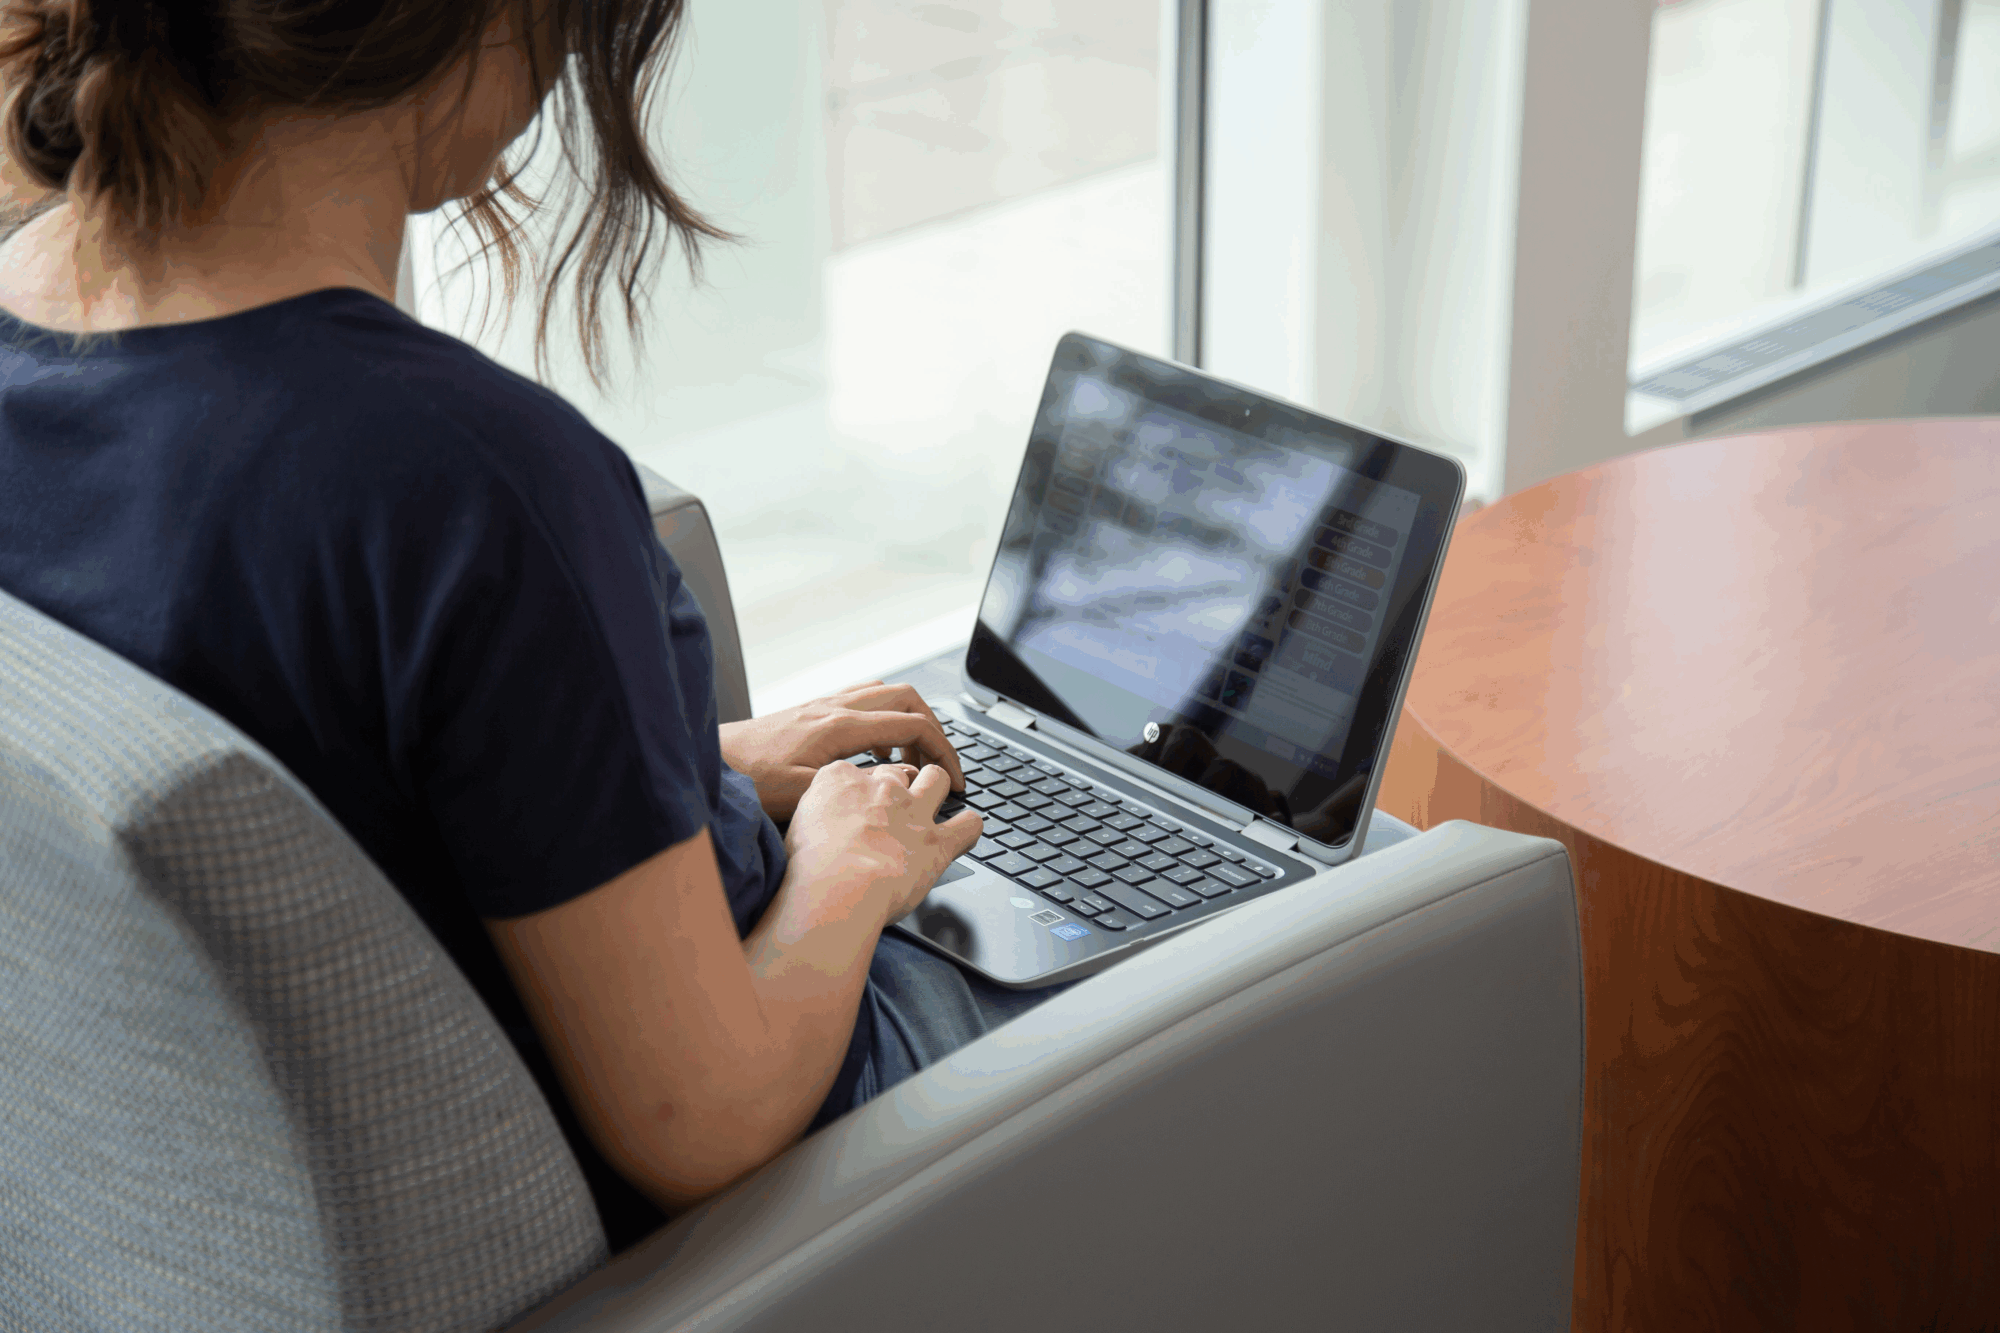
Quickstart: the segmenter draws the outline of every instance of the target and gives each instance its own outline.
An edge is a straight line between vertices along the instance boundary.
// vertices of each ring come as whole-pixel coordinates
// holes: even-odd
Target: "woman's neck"
[[[352,287],[393,301],[405,223],[412,204],[407,122],[392,111],[317,118],[289,115],[250,126],[217,171],[198,214],[155,235],[129,239],[86,203],[71,199],[30,221],[0,247],[0,309],[39,326],[78,332],[98,332],[215,318],[328,287]]]

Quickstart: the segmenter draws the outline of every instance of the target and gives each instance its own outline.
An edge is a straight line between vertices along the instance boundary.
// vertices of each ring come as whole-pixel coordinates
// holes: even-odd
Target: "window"
[[[1633,430],[1712,407],[1962,304],[2000,284],[2000,103],[1993,75],[2000,67],[2000,4],[1993,0],[1671,0],[1654,13],[1632,338]]]
[[[1167,345],[1169,171],[1161,159],[1160,0],[823,0],[696,3],[657,135],[665,157],[694,200],[745,242],[713,251],[705,285],[661,284],[640,365],[598,393],[571,358],[559,358],[551,382],[637,459],[704,499],[719,533],[758,711],[836,686],[864,670],[942,650],[967,634],[1055,342],[1070,327],[1157,353]],[[479,325],[481,291],[433,220],[413,237],[420,314],[522,369],[532,364],[522,319],[503,331]]]

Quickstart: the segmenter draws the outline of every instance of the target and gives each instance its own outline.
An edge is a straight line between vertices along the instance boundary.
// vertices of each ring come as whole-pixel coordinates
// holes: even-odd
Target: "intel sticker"
[[[1089,932],[1085,927],[1072,923],[1066,923],[1051,927],[1052,933],[1061,938],[1068,940],[1075,940],[1085,937]]]

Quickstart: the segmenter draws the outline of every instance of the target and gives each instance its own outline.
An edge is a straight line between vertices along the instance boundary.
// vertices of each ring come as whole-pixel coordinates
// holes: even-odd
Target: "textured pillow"
[[[258,746],[183,695],[13,599],[0,593],[0,1134],[0,1329],[485,1329],[504,1325],[575,1281],[605,1257],[604,1239],[582,1177],[533,1081],[475,993],[406,904],[316,802]]]

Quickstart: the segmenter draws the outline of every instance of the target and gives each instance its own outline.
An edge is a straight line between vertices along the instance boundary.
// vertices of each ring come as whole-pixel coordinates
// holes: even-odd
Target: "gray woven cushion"
[[[539,1091],[475,993],[404,902],[314,800],[265,753],[220,719],[124,661],[0,593],[0,1188],[0,1329],[479,1329],[500,1326],[571,1283],[604,1257],[604,1240],[587,1189]]]

